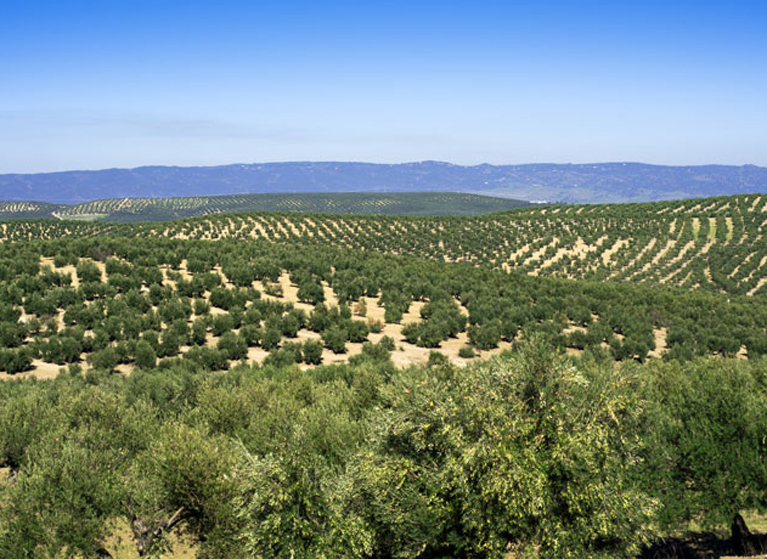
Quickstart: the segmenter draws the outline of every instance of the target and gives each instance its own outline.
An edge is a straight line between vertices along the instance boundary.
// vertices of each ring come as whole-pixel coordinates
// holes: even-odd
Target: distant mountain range
[[[761,192],[767,192],[767,168],[752,166],[662,166],[634,163],[489,165],[463,166],[440,162],[427,161],[415,163],[385,164],[331,162],[297,162],[229,165],[210,167],[168,167],[162,166],[33,174],[0,174],[0,201],[29,201],[71,204],[106,198],[128,198],[210,196],[251,193],[414,192],[442,191],[475,193],[534,201],[557,201],[575,203],[607,203],[651,201]]]

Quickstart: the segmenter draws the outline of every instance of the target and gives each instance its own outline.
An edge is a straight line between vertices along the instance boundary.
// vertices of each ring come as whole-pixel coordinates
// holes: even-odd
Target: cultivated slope
[[[644,204],[546,207],[475,217],[406,217],[285,213],[249,213],[214,215],[159,224],[123,225],[57,221],[9,222],[0,226],[4,240],[89,236],[110,232],[123,235],[205,239],[242,238],[336,246],[482,265],[497,269],[522,271],[529,274],[601,281],[638,281],[747,294],[767,291],[767,243],[763,234],[767,220],[767,196],[751,195]]]
[[[53,218],[70,220],[131,222],[140,221],[164,221],[196,216],[229,212],[256,211],[291,211],[344,214],[405,215],[476,215],[532,206],[526,201],[462,193],[440,192],[423,192],[419,193],[389,193],[383,194],[345,193],[253,194],[206,197],[154,198],[140,198],[108,199],[69,205],[34,202],[0,202],[0,219],[20,219]]]

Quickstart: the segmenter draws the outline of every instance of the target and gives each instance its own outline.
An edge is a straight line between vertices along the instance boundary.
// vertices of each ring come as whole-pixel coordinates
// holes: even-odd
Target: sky
[[[0,173],[165,165],[205,165],[278,161],[343,161],[396,162],[438,160],[460,164],[634,161],[672,165],[721,164],[767,164],[767,8],[765,1],[569,1],[377,2],[108,0],[0,1]]]

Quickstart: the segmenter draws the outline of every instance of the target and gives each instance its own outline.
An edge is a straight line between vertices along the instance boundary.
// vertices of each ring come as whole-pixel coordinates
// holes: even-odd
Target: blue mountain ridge
[[[395,164],[383,164],[352,162],[295,162],[236,164],[207,167],[150,166],[131,169],[110,169],[28,174],[0,174],[0,201],[32,201],[70,204],[106,198],[205,196],[251,193],[352,192],[428,192],[441,191],[464,192],[510,197],[530,201],[557,201],[575,203],[606,203],[650,201],[760,192],[767,192],[767,168],[748,165],[665,166],[636,163],[481,165],[465,166],[433,161]]]

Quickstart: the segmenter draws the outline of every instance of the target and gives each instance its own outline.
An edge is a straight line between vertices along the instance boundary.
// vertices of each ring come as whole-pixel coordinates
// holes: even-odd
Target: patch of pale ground
[[[79,285],[79,279],[76,272],[76,267],[72,265],[67,265],[58,268],[55,266],[53,258],[41,256],[40,261],[41,267],[48,266],[55,271],[70,275],[72,279],[72,286],[76,289]],[[105,263],[99,260],[95,260],[88,258],[82,258],[79,260],[89,261],[97,266],[101,272],[102,278],[106,277]]]
[[[66,275],[67,274],[71,277],[72,281],[72,287],[76,289],[78,288],[80,283],[76,271],[76,267],[72,265],[68,265],[61,267],[57,268],[54,264],[54,258],[42,257],[40,258],[41,267],[49,266],[48,267],[55,271]]]
[[[624,239],[619,239],[610,247],[601,254],[602,261],[605,266],[609,266],[612,261],[612,257],[623,248],[628,246],[629,242]]]
[[[755,254],[756,253],[749,253],[743,260],[743,261],[739,263],[727,277],[729,278],[733,278],[738,272],[742,266],[743,265],[747,263]]]
[[[176,281],[169,279],[169,274],[172,270],[169,265],[166,264],[158,266],[163,275],[163,281],[164,285],[169,285],[175,292],[177,285]]]
[[[228,280],[222,269],[220,265],[216,265],[211,271],[218,274],[221,278],[223,286],[232,289],[234,286],[234,284]]]
[[[518,249],[509,255],[508,259],[509,261],[518,259],[518,258],[531,250],[531,244],[524,244]],[[510,270],[509,264],[504,262],[503,267],[506,271]]]
[[[410,306],[407,312],[403,314],[401,322],[402,326],[403,325],[413,322],[417,322],[421,320],[421,309],[427,304],[423,301],[413,301]]]
[[[659,260],[665,256],[677,243],[676,239],[669,239],[664,247],[659,251],[654,256],[650,261],[642,267],[641,271],[645,272],[655,266]]]
[[[757,207],[758,207],[762,200],[761,196],[756,196],[752,202],[751,206],[749,207],[749,211],[755,211]]]
[[[180,230],[182,231],[177,231],[174,236],[174,238],[179,239],[186,240],[190,238],[190,234],[186,231],[184,230]],[[167,231],[167,230],[163,232],[164,236],[168,236]]]
[[[726,216],[725,219],[725,223],[727,228],[726,241],[729,242],[732,240],[734,233],[734,227],[733,220],[731,216]]]
[[[696,256],[700,257],[706,255],[710,250],[715,243],[714,239],[709,239],[703,246]]]
[[[215,336],[210,332],[208,332],[206,336],[206,343],[205,345],[210,348],[211,348],[215,347],[218,341],[219,337]],[[187,345],[185,347],[188,349]]]
[[[747,360],[748,358],[748,354],[747,349],[745,345],[742,345],[740,349],[736,355],[736,358],[742,360]]]
[[[348,342],[346,345],[346,353],[336,354],[326,348],[323,348],[322,358],[324,366],[325,365],[339,364],[347,362],[350,357],[361,354],[363,343],[354,343]]]
[[[719,202],[713,202],[713,203],[707,206],[702,209],[702,212],[707,212],[716,209],[721,210],[726,208],[719,208],[718,206]]]
[[[551,266],[566,256],[572,257],[578,260],[582,259],[589,254],[598,250],[607,238],[607,236],[602,236],[593,244],[587,244],[579,235],[574,244],[569,247],[560,247],[557,251],[551,258],[546,260],[538,269],[541,270]],[[537,271],[533,271],[531,275],[537,275]]]
[[[282,297],[277,297],[269,295],[265,293],[263,283],[259,281],[254,282],[254,286],[262,293],[262,297],[279,301],[292,303],[294,307],[303,310],[308,314],[313,310],[314,306],[299,301],[297,293],[298,293],[298,286],[292,284],[288,273],[284,272],[280,277],[277,283],[281,286],[282,292]]]
[[[378,305],[378,298],[364,296],[359,299],[365,302],[366,312],[364,316],[370,321],[376,321],[384,323],[385,311],[384,307]]]
[[[4,372],[0,372],[0,380],[36,378],[39,380],[49,380],[57,377],[62,366],[45,362],[37,359],[32,361],[31,370],[11,375]]]
[[[135,369],[135,365],[131,364],[120,364],[115,367],[115,371],[119,373],[127,376],[131,374]]]
[[[684,264],[669,274],[659,280],[659,283],[668,283],[675,278],[675,284],[679,285],[683,284],[688,281],[692,274],[692,270]],[[677,276],[680,274],[687,269],[686,273],[680,280]],[[699,283],[694,286],[699,288]]]
[[[259,364],[263,362],[270,353],[259,347],[253,347],[248,349],[247,361]]]
[[[748,291],[747,295],[751,296],[764,286],[764,284],[767,283],[767,277],[763,277],[758,280],[758,281],[755,287]]]
[[[123,518],[118,518],[110,521],[108,530],[112,534],[101,543],[107,551],[111,553],[114,559],[139,559],[134,538],[127,520]],[[168,536],[169,547],[172,551],[159,556],[160,559],[194,559],[197,555],[197,547],[191,537],[174,530]]]
[[[333,236],[331,231],[325,223],[320,223],[317,230],[318,236],[322,237],[324,241],[325,240],[332,240]]]
[[[635,257],[630,260],[626,266],[626,268],[631,268],[649,251],[653,249],[657,241],[657,238],[652,238],[636,255]],[[621,270],[615,270],[610,275],[608,279],[612,278],[618,274]],[[638,272],[636,272],[631,275],[634,275]]]
[[[332,289],[327,283],[324,279],[322,282],[324,292],[325,300],[325,304],[329,306],[338,306],[338,299],[336,295]]]
[[[683,259],[687,252],[689,252],[691,248],[695,246],[695,241],[690,240],[686,243],[675,256],[668,261],[665,267],[667,269],[672,267]],[[683,267],[679,267],[666,276],[661,278],[660,282],[664,283],[668,281],[676,275],[679,274]]]
[[[188,263],[186,259],[183,259],[181,262],[177,271],[185,281],[190,281],[193,279],[193,275],[189,272],[187,267]]]
[[[748,281],[752,279],[757,272],[767,263],[767,255],[766,255],[761,258],[761,259],[757,267],[752,270],[746,278],[744,278],[744,281]]]
[[[290,234],[288,230],[284,224],[284,220],[280,219],[276,219],[272,221],[272,222],[277,230],[279,235],[278,236],[285,238],[289,238]]]
[[[289,219],[286,223],[293,234],[294,235],[299,237],[302,236],[306,229],[303,221],[299,223],[295,223]]]
[[[44,320],[40,321],[44,324],[47,324],[49,320],[53,320],[56,323],[57,331],[63,329],[64,325],[63,316],[64,318],[65,311],[59,310],[55,316],[53,316],[49,319]],[[37,317],[34,315],[32,315],[25,313],[22,308],[22,313],[18,320],[23,323],[28,322]],[[31,341],[29,338],[27,341]]]
[[[585,327],[579,325],[571,324],[563,329],[562,332],[563,335],[568,335],[574,332],[581,331],[579,332],[587,333],[588,329]]]
[[[660,358],[667,348],[667,328],[663,327],[658,329],[654,329],[654,333],[655,349],[651,351],[648,355],[655,358]]]
[[[527,265],[530,261],[540,260],[544,253],[551,247],[556,247],[559,243],[559,237],[554,237],[550,242],[542,246],[533,252],[523,261],[522,265]],[[537,270],[530,271],[531,275],[537,275]]]
[[[336,238],[340,236],[342,232],[338,223],[335,219],[330,221],[324,224],[327,231],[330,236],[329,238]],[[401,232],[405,233],[406,231],[403,225],[399,225]]]

